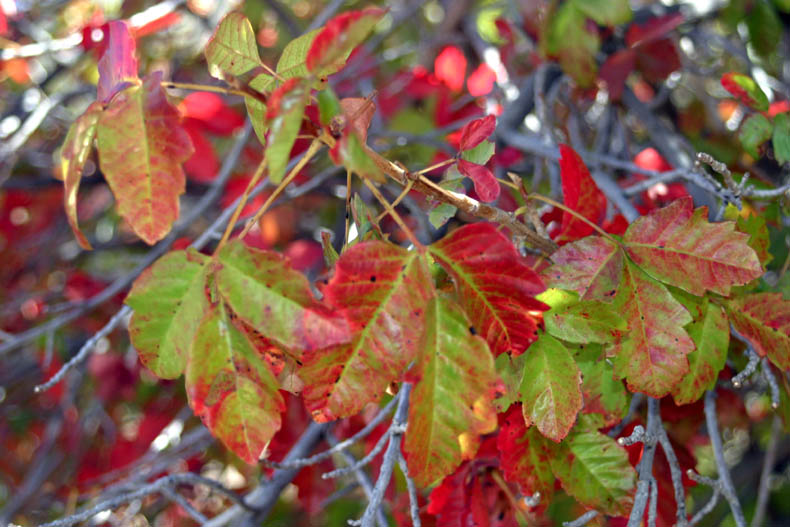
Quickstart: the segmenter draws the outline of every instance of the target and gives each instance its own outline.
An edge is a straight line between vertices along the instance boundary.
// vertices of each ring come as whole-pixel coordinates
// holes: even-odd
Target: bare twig
[[[676,523],[677,527],[685,527],[688,523],[685,500],[685,493],[682,478],[682,472],[678,460],[662,422],[658,429],[659,437],[659,441],[670,468],[671,480],[672,480],[676,504]]]
[[[413,527],[421,527],[421,521],[419,513],[419,506],[417,490],[414,480],[409,475],[407,464],[403,455],[399,451],[398,456],[398,463],[401,470],[406,481],[410,504],[410,514]]]
[[[384,448],[390,436],[390,432],[386,431],[379,439],[372,449],[367,455],[350,466],[339,468],[321,475],[322,479],[330,479],[340,477],[349,474],[358,470],[370,463]]]
[[[782,424],[780,416],[774,415],[772,420],[770,441],[767,446],[762,469],[755,508],[755,512],[751,523],[751,527],[759,527],[764,525],[765,516],[771,489],[771,477],[776,461],[778,445],[782,436]]]
[[[572,521],[563,522],[563,527],[583,527],[599,515],[599,511],[591,510],[585,513]]]
[[[659,400],[652,398],[648,398],[648,404],[647,427],[643,441],[645,445],[638,468],[639,477],[633,507],[628,520],[628,527],[640,527],[650,494],[651,482],[653,478],[652,472],[654,456],[658,439],[658,429],[661,425],[660,420],[660,415]]]

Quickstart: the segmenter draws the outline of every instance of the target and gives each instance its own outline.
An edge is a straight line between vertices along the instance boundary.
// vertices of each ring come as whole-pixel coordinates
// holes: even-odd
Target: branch
[[[637,483],[637,490],[634,499],[634,504],[628,522],[628,527],[639,527],[642,523],[644,512],[651,494],[651,482],[653,478],[652,472],[654,456],[659,435],[658,430],[660,423],[660,409],[658,400],[651,397],[648,400],[647,430],[644,434],[644,448],[638,468],[639,479]]]
[[[771,476],[776,460],[779,441],[782,435],[782,422],[778,415],[774,415],[772,420],[770,440],[767,447],[761,474],[754,515],[751,523],[751,527],[759,527],[763,525],[771,489]]]
[[[737,527],[746,527],[746,523],[724,456],[723,446],[718,427],[716,409],[716,396],[714,391],[707,391],[705,397],[704,408],[708,433],[710,437],[715,459],[721,485],[722,493],[729,503]]]
[[[583,515],[572,521],[563,522],[563,527],[583,527],[599,515],[599,511],[591,510],[583,514]]]
[[[414,480],[410,477],[406,461],[401,452],[398,452],[398,464],[406,481],[410,504],[410,514],[412,521],[413,527],[421,527],[421,521],[419,513],[419,506],[417,490]]]
[[[676,527],[686,527],[688,523],[687,515],[686,511],[685,494],[682,478],[682,472],[678,460],[662,422],[658,429],[659,437],[659,442],[666,457],[670,468],[671,479],[673,484],[674,494],[676,505]]]

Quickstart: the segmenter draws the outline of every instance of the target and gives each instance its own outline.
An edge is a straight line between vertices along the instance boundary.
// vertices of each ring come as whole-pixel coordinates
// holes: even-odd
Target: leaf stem
[[[529,524],[531,523],[524,510],[520,507],[519,502],[515,497],[508,485],[498,470],[494,469],[490,473],[493,480],[498,485],[505,495],[513,508],[523,521]]]
[[[412,174],[419,175],[423,175],[436,169],[445,166],[455,163],[458,160],[454,158],[450,158],[430,166],[422,169]]]
[[[545,202],[564,211],[587,224],[604,237],[616,244],[620,246],[620,243],[608,233],[591,221],[576,211],[552,199],[542,195],[533,193],[530,193],[527,198]]]
[[[214,252],[215,255],[220,251],[227,242],[231,234],[234,229],[240,215],[245,206],[251,191],[257,185],[261,178],[265,169],[266,163],[266,157],[264,156],[257,168],[252,178],[245,189],[235,210],[223,234],[223,235]]]
[[[400,215],[375,186],[367,179],[363,177],[363,181],[386,210],[393,218],[398,225],[404,232],[415,247],[421,250],[425,248],[418,240],[413,232],[405,223]]]
[[[248,234],[251,229],[261,218],[275,200],[291,182],[301,170],[315,155],[321,147],[322,143],[318,139],[313,140],[302,158],[292,169],[267,199],[266,201],[256,213],[254,217],[248,221],[238,238],[242,239]]]
[[[185,83],[169,81],[163,81],[159,84],[164,88],[170,88],[197,91],[206,91],[233,95],[248,96],[249,94],[243,91],[220,86],[208,85],[193,83]]]

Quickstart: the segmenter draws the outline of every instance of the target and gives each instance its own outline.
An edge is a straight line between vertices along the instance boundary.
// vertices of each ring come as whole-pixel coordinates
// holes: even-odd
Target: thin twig
[[[780,416],[774,415],[772,422],[770,439],[766,449],[760,480],[754,515],[751,523],[751,527],[761,527],[764,523],[767,508],[771,490],[771,478],[776,460],[778,447],[782,433],[782,424]]]
[[[417,490],[414,480],[409,475],[407,464],[403,455],[399,451],[398,456],[398,464],[406,481],[410,504],[410,514],[413,527],[421,527],[421,521],[419,513],[419,506]]]
[[[339,468],[322,474],[322,479],[330,479],[340,477],[349,474],[358,470],[370,463],[384,448],[390,436],[390,432],[386,431],[380,438],[368,454],[350,466]]]
[[[685,499],[685,493],[682,478],[682,471],[668,435],[662,423],[658,430],[659,436],[659,441],[670,468],[670,473],[674,491],[674,495],[676,503],[676,527],[686,527],[688,521],[687,517]]]
[[[585,525],[601,514],[595,510],[590,510],[585,513],[574,520],[570,521],[563,522],[563,527],[584,527]]]
[[[637,490],[634,499],[634,504],[629,517],[628,523],[628,527],[638,527],[641,525],[645,509],[647,505],[650,494],[651,481],[653,477],[652,473],[654,456],[658,439],[658,427],[661,426],[660,421],[660,413],[659,402],[656,398],[648,397],[648,404],[647,427],[645,434],[644,441],[645,445],[643,451],[641,459],[638,466],[639,479],[637,483]]]

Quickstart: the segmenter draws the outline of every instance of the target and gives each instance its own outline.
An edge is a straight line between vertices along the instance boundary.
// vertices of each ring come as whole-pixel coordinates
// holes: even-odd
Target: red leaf
[[[473,149],[490,136],[494,131],[496,127],[496,118],[492,115],[488,115],[482,118],[472,121],[463,126],[460,132],[459,146],[459,150],[463,151]]]
[[[632,49],[621,50],[609,56],[602,66],[598,76],[606,82],[611,100],[619,100],[622,94],[628,75],[633,71],[636,61],[636,55]]]
[[[727,310],[733,325],[740,334],[751,342],[755,350],[760,356],[767,357],[778,367],[782,370],[790,370],[790,301],[785,300],[780,293],[756,293],[733,299],[726,304]]]
[[[473,181],[475,190],[481,200],[485,202],[490,202],[495,200],[499,196],[500,190],[499,184],[493,174],[485,166],[460,159],[457,163],[458,168],[461,173]]]
[[[578,212],[595,224],[600,224],[606,213],[606,198],[595,183],[581,157],[569,146],[561,144],[560,149],[561,156],[560,163],[563,193],[565,205]],[[594,230],[591,226],[567,212],[563,212],[562,224],[560,232],[557,238],[558,241],[573,241],[590,235]]]
[[[209,92],[194,92],[186,96],[178,106],[185,118],[190,118],[200,121],[201,125],[209,131],[218,135],[227,136],[234,132],[244,124],[244,120],[238,112],[227,106],[219,95]]]
[[[637,56],[637,64],[639,69],[642,74],[648,81],[656,83],[661,82],[673,72],[681,68],[681,65],[677,50],[673,41],[667,38],[650,42],[640,47]]]
[[[101,102],[106,104],[115,94],[130,83],[140,82],[137,73],[138,68],[137,59],[135,55],[136,43],[126,22],[117,20],[109,22],[107,48],[98,64],[99,78],[97,89],[97,99]]]
[[[626,44],[632,48],[640,46],[662,38],[668,33],[674,29],[684,21],[683,15],[679,13],[676,13],[650,19],[645,24],[637,24],[635,23],[630,26],[626,35]]]
[[[192,180],[203,183],[209,183],[215,179],[219,169],[219,160],[214,150],[213,144],[206,137],[201,125],[192,119],[185,119],[183,127],[189,136],[194,148],[194,152],[190,158],[184,163],[183,167],[187,174]]]
[[[475,223],[457,229],[430,247],[431,253],[454,279],[461,303],[479,335],[485,338],[495,356],[510,351],[520,354],[538,337],[537,326],[540,320],[540,312],[546,310],[547,306],[533,297],[545,289],[539,276],[526,264],[509,239],[489,223]]]
[[[757,110],[766,112],[769,108],[769,102],[766,95],[753,79],[745,75],[732,72],[722,75],[721,83],[724,88],[744,104]]]
[[[545,505],[549,503],[554,489],[555,479],[550,466],[550,446],[534,427],[528,429],[526,425],[521,404],[514,404],[504,416],[498,436],[497,442],[504,479],[518,484],[522,494],[530,496],[537,492],[541,493],[541,503]]]
[[[467,65],[467,59],[461,50],[454,46],[446,46],[436,58],[434,64],[434,70],[437,78],[443,82],[453,91],[460,92],[463,88]]]
[[[496,74],[487,64],[481,63],[470,75],[467,81],[467,87],[470,94],[475,97],[478,97],[486,95],[491,92],[496,80]]]
[[[331,19],[314,39],[307,54],[305,63],[308,71],[313,72],[323,67],[345,59],[352,50],[363,41],[375,25],[387,11],[372,7],[363,10],[346,12]]]

